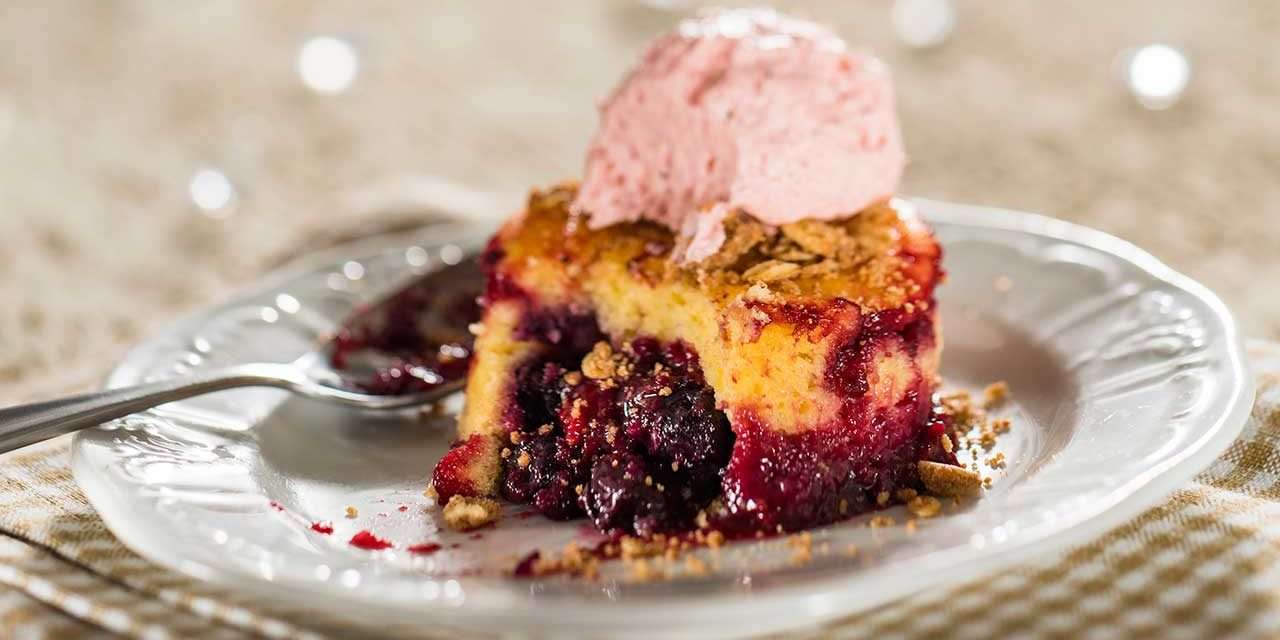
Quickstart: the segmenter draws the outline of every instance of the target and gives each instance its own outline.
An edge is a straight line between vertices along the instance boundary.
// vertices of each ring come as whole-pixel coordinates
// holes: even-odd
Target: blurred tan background
[[[94,380],[145,332],[250,280],[275,260],[336,229],[353,229],[402,214],[432,175],[496,194],[481,205],[499,214],[515,209],[526,187],[578,175],[584,144],[595,124],[594,105],[651,35],[672,25],[681,14],[635,1],[437,2],[63,1],[5,0],[0,12],[0,399]],[[1135,242],[1220,292],[1252,336],[1280,338],[1280,118],[1275,112],[1280,91],[1275,35],[1280,27],[1280,4],[1268,2],[1195,2],[966,0],[955,2],[955,27],[937,47],[910,47],[892,27],[890,0],[836,0],[779,5],[831,23],[853,43],[873,48],[895,69],[910,158],[905,193],[1032,210],[1094,225]],[[1137,103],[1115,71],[1122,50],[1155,42],[1170,43],[1188,55],[1193,71],[1185,95],[1168,110],[1150,111]],[[323,34],[352,44],[360,66],[345,91],[325,95],[304,86],[297,67],[300,46]],[[197,174],[205,194],[206,211],[192,202],[191,186]]]

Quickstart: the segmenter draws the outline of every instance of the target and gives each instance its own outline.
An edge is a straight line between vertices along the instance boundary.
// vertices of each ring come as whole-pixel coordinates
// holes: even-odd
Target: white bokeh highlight
[[[236,190],[228,177],[220,170],[213,168],[206,167],[198,170],[192,175],[188,183],[188,194],[191,201],[199,211],[210,217],[217,218],[224,218],[230,215],[232,206],[236,198]]]
[[[360,65],[358,52],[352,44],[345,40],[330,36],[317,36],[306,41],[299,50],[297,62],[297,71],[304,86],[319,94],[334,95],[346,92],[353,84],[359,72]]]
[[[894,32],[903,43],[914,48],[929,48],[939,46],[949,38],[956,24],[956,10],[951,0],[895,0],[891,6],[890,19]]]
[[[1129,92],[1140,105],[1150,110],[1162,110],[1170,108],[1181,100],[1185,93],[1191,77],[1191,66],[1188,57],[1180,50],[1169,45],[1156,43],[1143,46],[1124,52],[1120,59],[1123,79]]]

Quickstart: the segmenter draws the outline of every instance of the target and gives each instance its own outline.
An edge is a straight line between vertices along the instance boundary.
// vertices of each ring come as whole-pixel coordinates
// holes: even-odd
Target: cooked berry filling
[[[331,361],[337,369],[350,369],[360,359],[372,361],[370,376],[358,384],[367,393],[390,395],[423,391],[466,375],[473,349],[473,338],[466,328],[481,317],[475,294],[482,276],[472,263],[462,263],[449,269],[449,278],[427,277],[416,281],[377,306],[360,309],[345,323],[335,338]]]
[[[508,422],[510,443],[502,453],[501,493],[511,502],[528,503],[552,519],[570,519],[586,515],[603,531],[646,534],[692,529],[694,517],[720,492],[721,474],[731,454],[734,438],[725,414],[716,408],[713,394],[705,382],[696,355],[682,343],[661,344],[651,339],[637,339],[622,345],[616,354],[607,343],[599,340],[589,352],[557,347],[518,368]],[[576,328],[560,335],[587,335]],[[567,363],[575,359],[583,364],[570,370]],[[561,326],[538,321],[536,327]]]

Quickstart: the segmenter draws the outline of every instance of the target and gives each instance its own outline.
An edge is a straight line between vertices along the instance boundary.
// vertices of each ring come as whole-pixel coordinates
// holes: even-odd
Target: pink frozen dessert
[[[717,11],[682,23],[677,31],[654,41],[640,62],[601,105],[601,123],[588,151],[584,178],[573,209],[588,216],[591,228],[644,219],[665,225],[682,238],[684,261],[697,261],[715,253],[724,240],[723,220],[739,210],[770,226],[799,221],[846,218],[895,193],[905,162],[890,75],[879,59],[849,51],[842,39],[818,25],[765,10]]]

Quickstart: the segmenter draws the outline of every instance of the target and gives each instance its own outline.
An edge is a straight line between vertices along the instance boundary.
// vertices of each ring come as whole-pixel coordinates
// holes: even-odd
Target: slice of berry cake
[[[732,215],[725,222],[725,240],[714,254],[696,263],[677,260],[683,241],[666,227],[649,222],[627,222],[594,230],[570,210],[576,187],[567,185],[532,194],[525,211],[495,234],[483,258],[486,285],[457,443],[434,469],[433,487],[442,503],[456,495],[506,498],[559,520],[588,516],[600,530],[645,534],[711,527],[733,534],[792,531],[845,518],[884,504],[883,497],[905,488],[922,489],[920,466],[956,465],[943,421],[932,412],[941,341],[933,290],[942,277],[940,246],[909,205],[896,201],[875,204],[849,218],[767,226],[746,215]]]

